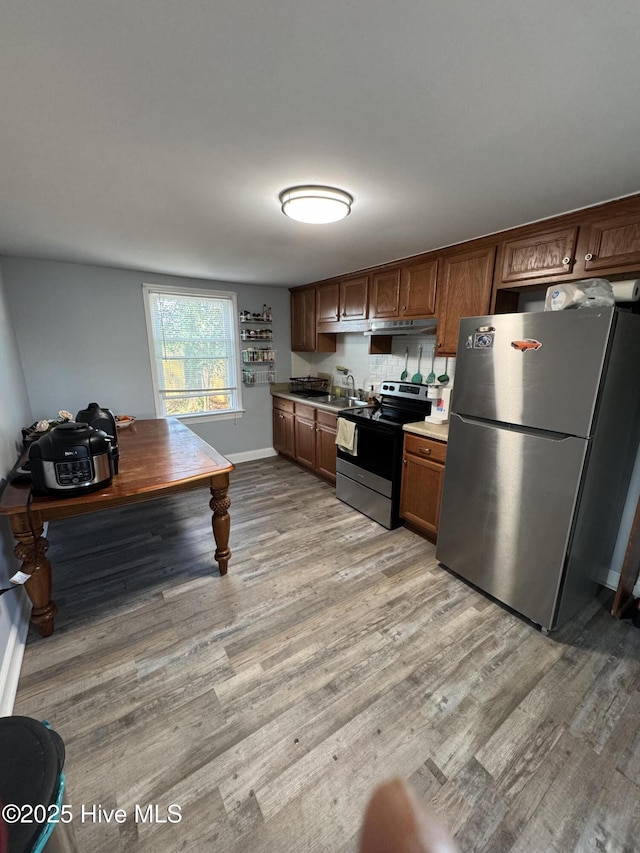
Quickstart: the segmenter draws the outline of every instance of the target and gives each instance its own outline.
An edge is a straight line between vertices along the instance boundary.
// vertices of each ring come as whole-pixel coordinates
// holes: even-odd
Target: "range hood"
[[[437,329],[438,318],[429,318],[431,319],[407,320],[375,320],[371,322],[371,330],[363,332],[365,336],[385,335],[390,336],[426,334],[435,334]]]

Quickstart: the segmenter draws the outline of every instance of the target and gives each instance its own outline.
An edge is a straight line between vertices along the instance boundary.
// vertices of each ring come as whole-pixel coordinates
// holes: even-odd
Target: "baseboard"
[[[234,454],[225,454],[225,457],[231,462],[235,464],[250,461],[258,460],[264,458],[272,457],[277,455],[277,453],[273,447],[269,447],[250,451],[241,452]]]
[[[2,658],[0,662],[0,717],[12,715],[28,631],[31,603],[27,595],[22,590],[17,593],[6,594],[20,596],[11,607],[10,623]]]
[[[617,590],[620,577],[620,571],[616,571],[609,569],[608,574],[606,579],[603,583],[603,585],[612,590],[615,591]]]

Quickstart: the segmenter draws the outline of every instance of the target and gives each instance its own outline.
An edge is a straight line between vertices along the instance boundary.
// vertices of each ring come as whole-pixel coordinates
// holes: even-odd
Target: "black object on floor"
[[[64,743],[59,735],[44,723],[27,717],[13,716],[0,719],[0,800],[3,806],[14,804],[21,809],[24,819],[13,823],[5,823],[8,853],[28,853],[34,849],[47,825],[45,815],[54,813],[55,809],[48,808],[61,800],[64,781],[62,773],[65,757]],[[41,806],[31,813],[29,806]],[[54,830],[56,823],[50,825]]]

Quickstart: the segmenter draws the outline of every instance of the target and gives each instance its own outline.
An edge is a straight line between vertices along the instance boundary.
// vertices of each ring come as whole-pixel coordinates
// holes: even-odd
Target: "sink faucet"
[[[356,397],[357,395],[355,386],[355,382],[354,378],[352,374],[347,374],[346,380],[347,382],[347,387],[349,383],[349,380],[351,380],[351,384],[353,389],[353,397]]]

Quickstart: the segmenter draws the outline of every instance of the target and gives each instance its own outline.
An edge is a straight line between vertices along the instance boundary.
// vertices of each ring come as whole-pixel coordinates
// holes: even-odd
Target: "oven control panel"
[[[394,397],[402,399],[421,400],[427,401],[428,388],[429,386],[422,384],[393,381],[383,381],[380,387],[382,396]]]

